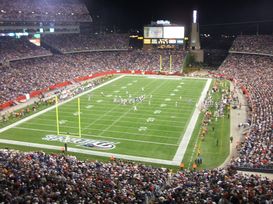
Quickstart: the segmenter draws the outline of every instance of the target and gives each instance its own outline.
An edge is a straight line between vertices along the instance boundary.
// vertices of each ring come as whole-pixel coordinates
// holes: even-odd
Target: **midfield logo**
[[[41,139],[48,141],[56,141],[64,143],[70,143],[75,144],[78,146],[82,146],[90,148],[103,149],[105,150],[114,149],[118,143],[112,142],[103,141],[93,140],[88,139],[71,137],[58,135],[47,135]]]

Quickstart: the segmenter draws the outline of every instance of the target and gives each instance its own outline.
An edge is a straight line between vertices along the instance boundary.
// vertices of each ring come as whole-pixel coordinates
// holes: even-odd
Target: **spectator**
[[[34,0],[11,0],[13,1],[0,0],[1,9],[0,10],[0,21],[40,21],[38,22],[47,21],[54,21],[91,22],[91,18],[87,9],[85,5],[78,0],[38,0],[40,1]]]
[[[236,53],[237,52],[253,53],[260,54],[264,54],[273,55],[273,35],[241,35],[243,36],[238,36],[233,43],[233,44],[230,50],[231,51]]]
[[[58,34],[54,35],[50,34],[52,35],[46,35],[42,40],[48,45],[64,53],[70,52],[89,51],[111,50],[128,49],[129,45],[129,36],[126,34],[113,34],[95,35],[73,34]]]
[[[61,55],[55,55],[51,57],[47,57],[24,60],[16,61],[10,63],[10,68],[0,69],[1,78],[0,79],[0,104],[6,101],[12,100],[20,95],[28,93],[34,90],[38,90],[43,89],[60,82],[69,81],[81,76],[87,76],[99,72],[113,70],[122,70],[126,69],[133,70],[142,70],[159,71],[159,56],[162,55],[163,61],[163,70],[169,71],[169,55],[173,55],[172,66],[173,71],[180,71],[182,66],[185,53],[182,51],[171,51],[157,50],[153,51],[131,50],[133,51],[99,52],[84,53]]]
[[[254,169],[273,169],[273,125],[273,94],[273,57],[266,56],[239,54],[232,54],[228,56],[219,69],[225,76],[234,80],[239,87],[245,87],[249,93],[248,100],[250,107],[248,122],[251,126],[250,132],[240,146],[240,152],[239,157],[233,160],[232,164],[240,167]]]
[[[20,59],[37,57],[42,56],[48,56],[52,55],[50,51],[47,50],[42,47],[37,46],[31,43],[27,38],[23,37],[19,39],[14,38],[10,37],[0,37],[0,60],[1,62],[6,61],[18,60]]]
[[[158,203],[212,203],[231,202],[236,200],[242,203],[251,203],[272,202],[272,187],[273,183],[268,179],[256,175],[246,176],[234,172],[232,168],[226,170],[220,169],[195,171],[185,170],[172,174],[168,169],[162,168],[155,168],[138,163],[114,160],[109,163],[79,161],[74,157],[54,154],[48,155],[42,152],[37,152],[21,153],[17,151],[7,150],[0,150],[0,201],[7,203],[53,203],[57,202],[64,203]]]

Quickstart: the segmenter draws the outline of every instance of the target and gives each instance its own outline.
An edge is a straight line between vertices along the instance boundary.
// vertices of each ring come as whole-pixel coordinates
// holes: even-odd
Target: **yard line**
[[[199,116],[200,112],[199,108],[198,108],[205,99],[207,93],[210,87],[210,86],[212,79],[208,79],[204,88],[201,94],[200,98],[193,114],[189,123],[182,139],[176,152],[176,153],[173,158],[173,161],[179,163],[183,160],[184,156],[185,153],[190,140]]]
[[[182,121],[178,122],[180,121],[176,121],[164,120],[156,119],[156,121],[164,121],[172,123],[179,123],[179,125],[175,125],[171,124],[171,127],[180,127],[186,124]],[[56,120],[50,119],[42,119],[40,118],[35,120],[49,121],[56,122]],[[130,121],[124,121],[124,122],[132,124],[137,124],[140,122]],[[114,121],[111,119],[103,119],[99,118],[96,120],[107,121]],[[150,116],[146,116],[148,117],[139,118],[135,117],[134,118],[134,119],[145,120]],[[32,122],[29,124],[35,124],[44,125],[44,124],[37,122]],[[178,117],[175,119],[181,120],[179,119],[186,118],[190,118],[188,117]],[[91,124],[86,122],[81,122],[82,125],[87,124]],[[68,119],[67,123],[72,122],[74,123],[76,121],[69,121]],[[87,125],[89,126],[82,129],[87,129],[91,126]],[[67,119],[67,117],[66,117],[62,119]],[[121,125],[120,127],[125,127]],[[133,117],[129,117],[132,118],[133,118]],[[64,127],[66,126],[61,126]],[[74,117],[73,118],[74,120]]]
[[[99,138],[105,138],[115,140],[121,141],[119,140],[128,141],[143,143],[146,143],[160,145],[173,146],[177,146],[175,147],[179,146],[177,144],[167,143],[163,143],[150,141],[144,140],[138,140],[123,138],[112,137],[104,136],[94,135],[86,134],[82,134],[82,136],[84,136],[94,138],[92,137]],[[13,127],[13,129],[31,130],[33,131],[44,132],[49,132],[56,133],[56,131],[47,130],[39,129],[30,128],[18,127]],[[60,133],[62,133],[61,131]],[[65,133],[64,131],[63,133]]]
[[[45,126],[50,127],[55,127],[57,126],[43,123],[31,123],[31,125]],[[173,130],[160,130],[161,132],[172,133],[176,133],[181,132],[181,130],[177,131]],[[138,127],[130,127],[119,125],[115,125],[115,127],[118,126],[116,127],[127,128],[135,129]],[[166,138],[176,138],[177,140],[177,137],[169,137],[171,136],[166,137],[160,136],[149,134],[149,136],[159,137]],[[80,129],[77,127],[73,127],[69,126],[63,125],[60,127],[75,129]],[[122,132],[124,133],[134,135],[144,135],[139,133],[126,132]],[[121,133],[120,131],[108,130],[107,132]],[[102,129],[90,128],[85,128],[88,130],[100,130]],[[21,126],[20,127],[28,128],[29,127]],[[157,129],[149,129],[152,130],[159,130]],[[103,124],[103,125],[108,126],[108,125]],[[171,127],[173,127],[172,125]]]
[[[185,109],[190,108],[197,102],[193,101],[191,105],[186,105],[180,104],[180,106],[179,107],[175,107],[175,102],[177,101],[173,101],[172,103],[163,101],[165,102],[158,103],[158,105],[165,104],[167,104],[167,107],[164,108],[166,108],[170,111],[168,112],[177,112],[178,108],[179,109],[181,110],[182,108]],[[151,103],[152,104],[144,107],[141,108],[143,108],[142,112],[148,112],[153,109],[157,107],[156,106],[155,104]],[[88,104],[90,105],[94,105],[94,108],[89,109],[85,109],[90,112],[93,110],[104,110],[105,108],[100,107],[96,106],[93,104]],[[60,109],[65,110],[71,110],[71,107],[74,107],[75,109],[75,106],[69,106],[67,107],[63,107]],[[125,105],[115,104],[119,107],[128,107],[134,105]],[[112,105],[115,103],[104,103],[104,105]],[[72,112],[66,111],[60,111],[63,113],[70,113]],[[141,105],[147,105],[147,103],[143,102],[145,103],[141,103]],[[81,105],[82,106],[83,106],[82,102]],[[159,107],[157,108],[161,108],[163,107]],[[83,107],[82,109],[84,109]],[[117,112],[119,112],[118,110]],[[188,112],[190,112],[189,110]],[[53,113],[52,114],[53,116]]]
[[[117,119],[115,121],[114,120],[112,124],[110,124],[110,126],[103,130],[102,131],[99,135],[101,135],[107,130],[110,128],[122,118],[126,115],[132,110],[132,108],[130,109],[123,114]],[[150,94],[153,93],[164,85],[166,82],[163,83],[152,91]],[[138,105],[137,103],[136,105]]]
[[[177,165],[174,161],[158,159],[146,157],[135,156],[120,154],[106,152],[102,152],[98,151],[90,150],[75,148],[68,147],[68,151],[70,152],[91,155],[99,156],[108,157],[114,156],[115,158],[129,160],[145,162],[161,164],[168,165]],[[17,145],[22,146],[32,147],[39,148],[55,150],[60,150],[60,146],[56,146],[43,144],[34,143],[18,141],[2,139],[0,139],[0,143]]]
[[[7,130],[27,121],[45,113],[51,110],[56,108],[56,105],[54,105],[52,106],[34,114],[30,116],[16,122],[10,125],[0,129],[0,133],[1,133]],[[122,75],[118,77],[104,83],[90,90],[88,90],[69,99],[65,101],[59,103],[58,106],[60,106],[73,100],[76,98],[77,98],[95,90],[111,83],[120,79],[124,77],[126,75]]]
[[[87,129],[92,125],[96,123],[96,122],[100,120],[113,110],[116,108],[115,106],[108,111],[103,114],[102,113],[100,117],[99,117],[91,123],[89,123],[89,125],[85,126],[87,127],[82,128],[82,132]]]
[[[115,106],[106,113],[103,114],[103,115],[94,121],[84,128],[83,127],[82,132],[88,128],[92,125],[96,123],[95,122],[99,120],[105,116],[107,115],[107,113],[110,113],[110,112],[120,106]],[[153,84],[152,83],[154,82],[152,81],[147,84]],[[147,85],[144,87],[149,86]]]
[[[186,98],[187,99],[198,100],[198,97],[194,96],[194,98],[192,94],[191,95],[187,95],[181,91],[182,92],[176,92],[176,94],[175,96],[165,95],[164,96],[162,95],[158,96],[157,94],[153,96],[155,97],[154,98],[153,101],[157,102],[157,103],[163,99],[169,98],[173,100],[172,101],[177,99],[178,100],[179,100],[179,96],[185,97],[184,98],[184,100],[182,97],[182,102],[186,102],[185,99]],[[105,97],[106,100],[108,100],[114,97],[113,95],[127,96],[126,94],[122,94],[118,93],[120,94],[105,93],[105,95],[109,95],[108,94],[112,95],[112,97]],[[98,95],[93,95],[93,100],[101,99],[100,95],[96,94]],[[84,101],[83,100],[82,104],[88,104],[88,102]],[[136,97],[138,96],[134,93],[133,92],[134,96],[132,97]],[[82,98],[86,99],[89,97],[85,96]],[[145,94],[147,95],[146,92]],[[109,92],[111,92],[110,90]],[[171,90],[170,92],[172,92]]]

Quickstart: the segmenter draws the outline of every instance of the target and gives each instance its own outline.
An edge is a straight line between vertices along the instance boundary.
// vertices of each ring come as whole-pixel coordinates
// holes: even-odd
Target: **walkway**
[[[243,134],[248,130],[246,129],[240,128],[237,126],[241,123],[242,123],[246,122],[247,118],[247,111],[248,107],[245,96],[243,94],[240,88],[236,87],[235,88],[233,83],[230,84],[231,91],[235,91],[239,99],[239,103],[241,103],[241,109],[232,109],[231,107],[230,116],[231,121],[230,128],[230,136],[234,137],[233,138],[233,142],[231,143],[230,144],[230,153],[226,160],[225,161],[219,168],[223,168],[227,165],[229,164],[230,160],[238,155],[238,153],[236,147],[244,138]]]

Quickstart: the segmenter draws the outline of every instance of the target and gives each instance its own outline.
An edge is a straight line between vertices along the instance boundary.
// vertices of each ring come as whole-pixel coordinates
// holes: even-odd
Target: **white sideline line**
[[[182,139],[176,152],[175,156],[174,156],[172,161],[177,163],[178,164],[183,160],[186,150],[191,138],[193,132],[199,116],[200,112],[199,108],[201,104],[204,100],[206,96],[208,90],[209,90],[212,79],[208,79],[204,88],[201,94],[200,98],[193,114],[189,123]]]
[[[177,146],[175,147],[179,146],[176,144],[166,143],[156,142],[144,140],[139,140],[123,138],[111,137],[107,136],[103,136],[87,134],[82,134],[82,136],[90,137],[101,138],[105,138],[113,140],[120,140],[133,142],[146,143],[162,145],[171,146]],[[57,132],[52,130],[47,130],[31,128],[17,127],[13,127],[16,129],[29,130],[43,132],[48,132],[46,133],[50,132],[55,133]],[[65,132],[61,132],[59,133],[63,133]]]
[[[201,128],[200,128],[197,136],[195,141],[193,150],[192,151],[191,157],[190,157],[188,169],[190,169],[191,166],[189,165],[191,165],[195,154],[194,154],[197,148],[198,140],[199,142],[199,137],[201,130]]]
[[[68,152],[79,153],[90,155],[98,156],[109,157],[114,156],[115,158],[122,159],[137,161],[153,163],[168,165],[177,165],[177,164],[170,160],[166,160],[156,159],[152,158],[135,156],[121,154],[102,152],[98,151],[88,150],[76,148],[72,148],[68,147]],[[31,147],[48,149],[55,150],[60,150],[62,146],[57,146],[42,144],[26,142],[10,140],[0,139],[0,143],[16,145],[23,146]]]
[[[25,122],[36,117],[49,111],[53,109],[55,109],[56,105],[54,105],[50,107],[30,116],[23,119],[12,124],[1,129],[0,128],[0,133],[1,133],[14,127],[20,125],[20,124]],[[62,102],[58,104],[58,106],[62,105],[70,101],[74,100],[74,99],[93,91],[108,84],[120,79],[121,78],[122,78],[126,75],[122,75],[118,77],[104,83],[90,90],[88,90],[67,100]]]

